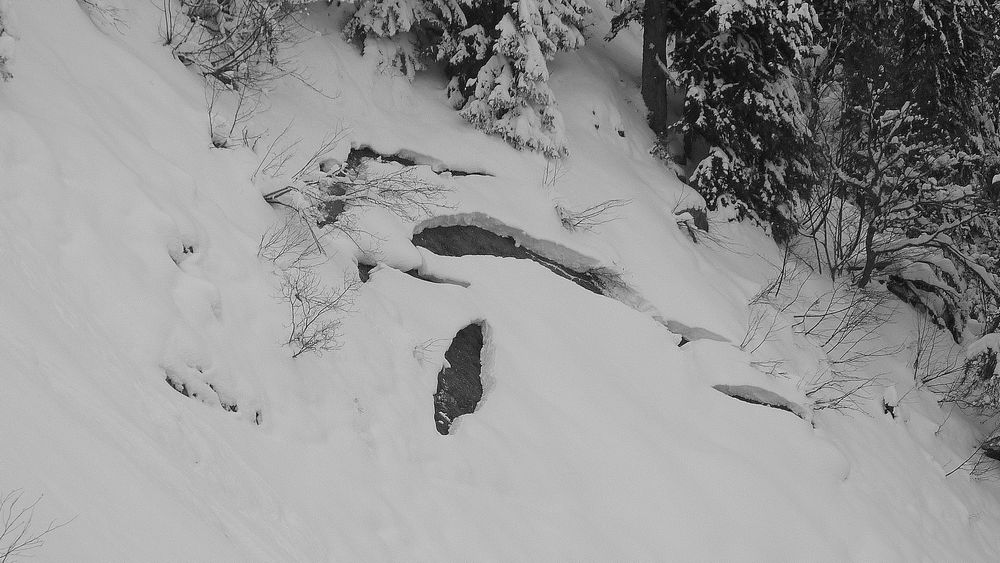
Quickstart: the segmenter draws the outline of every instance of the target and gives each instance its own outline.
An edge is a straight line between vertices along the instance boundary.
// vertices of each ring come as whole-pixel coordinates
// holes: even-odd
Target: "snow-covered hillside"
[[[539,154],[521,152],[468,126],[445,101],[445,79],[429,71],[411,82],[381,68],[373,52],[363,57],[339,35],[346,7],[313,6],[293,56],[308,81],[279,80],[247,127],[264,135],[256,150],[212,148],[204,81],[174,59],[157,34],[163,16],[155,2],[101,0],[121,21],[92,17],[74,0],[11,0],[6,25],[16,44],[11,80],[0,86],[0,492],[21,489],[37,503],[35,525],[66,522],[31,553],[38,561],[147,561],[890,560],[988,561],[1000,555],[1000,498],[996,484],[960,470],[982,429],[913,385],[913,314],[901,304],[870,346],[896,350],[865,365],[863,376],[880,376],[858,397],[858,410],[810,409],[806,391],[817,381],[820,349],[786,329],[746,351],[750,299],[776,275],[782,254],[759,229],[712,216],[712,240],[693,241],[674,215],[701,200],[648,152],[653,141],[638,92],[638,38],[629,35],[605,44],[606,17],[598,9],[588,46],[549,63],[572,154],[557,173]],[[427,211],[404,219],[377,207],[361,211],[349,237],[330,231],[323,243],[329,258],[314,269],[331,288],[358,279],[358,261],[378,264],[340,313],[340,349],[292,358],[278,268],[258,255],[260,237],[289,212],[262,199],[283,180],[254,174],[266,148],[287,125],[284,144],[301,137],[289,169],[299,168],[324,138],[341,133],[330,155],[345,161],[352,146],[417,156],[419,176],[448,190]],[[439,257],[410,243],[415,231],[454,223],[487,227],[572,268],[606,267],[624,282],[611,296],[596,295],[530,260],[489,256]],[[435,428],[433,397],[448,341],[473,321],[485,326],[482,402],[442,436]],[[589,231],[564,229],[555,208],[582,209],[613,199],[629,201]],[[795,413],[734,399],[716,389],[755,389],[788,401]],[[201,400],[179,393],[167,379],[200,389]],[[816,278],[803,291],[822,294],[825,282]],[[883,396],[896,407],[893,416],[882,411]]]

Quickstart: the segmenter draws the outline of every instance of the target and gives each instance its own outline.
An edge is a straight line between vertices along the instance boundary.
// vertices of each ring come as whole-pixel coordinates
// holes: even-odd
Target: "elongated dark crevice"
[[[426,228],[413,236],[413,244],[424,248],[438,255],[456,257],[470,255],[487,255],[531,260],[545,267],[554,273],[598,295],[606,295],[605,288],[611,281],[607,271],[600,269],[581,271],[570,268],[519,245],[513,238],[500,235],[476,226],[459,225]]]
[[[368,146],[362,145],[351,149],[348,155],[346,164],[347,168],[356,169],[367,159],[378,160],[397,163],[407,167],[424,165],[430,166],[432,171],[438,174],[449,174],[456,177],[467,176],[494,176],[484,171],[467,171],[448,168],[438,160],[408,151],[401,151],[390,154],[379,152]]]
[[[417,232],[412,239],[413,244],[441,256],[460,257],[470,255],[483,255],[532,260],[557,275],[593,293],[614,299],[638,310],[649,311],[635,305],[636,298],[626,286],[618,275],[609,269],[600,267],[583,270],[570,267],[521,245],[512,237],[499,234],[475,225],[432,226]],[[704,339],[729,342],[727,338],[709,330],[698,327],[691,327],[673,320],[664,320],[658,313],[654,318],[671,332],[682,336],[678,346]],[[439,280],[417,271],[406,272],[427,281],[454,283],[448,280]]]
[[[432,283],[439,284],[454,285],[467,288],[470,284],[469,283],[456,280],[452,280],[435,276],[421,272],[419,269],[413,269],[406,272],[405,273],[418,279]]]
[[[800,406],[771,391],[758,387],[750,385],[730,385],[720,384],[713,388],[735,399],[748,403],[773,408],[791,413],[800,418],[806,419],[805,410]]]
[[[197,400],[211,407],[219,407],[226,412],[239,413],[240,408],[236,401],[229,398],[230,397],[215,384],[201,380],[206,376],[201,368],[189,366],[186,375],[171,369],[165,370],[165,380],[168,385],[183,396]],[[262,422],[262,412],[257,408],[250,419],[252,423],[259,426]]]
[[[467,325],[457,333],[445,354],[446,364],[439,373],[437,390],[434,395],[434,418],[437,430],[441,435],[448,435],[453,422],[457,417],[474,412],[483,395],[483,388],[481,376],[482,366],[482,352],[484,344],[483,328],[480,323]]]

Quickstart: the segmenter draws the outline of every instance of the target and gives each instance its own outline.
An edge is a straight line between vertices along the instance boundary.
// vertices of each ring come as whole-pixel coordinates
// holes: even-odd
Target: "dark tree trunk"
[[[667,0],[646,0],[643,12],[643,52],[641,86],[641,93],[648,110],[648,118],[651,129],[662,138],[667,133],[668,119],[668,103],[667,76],[663,69],[666,62],[666,48],[668,32],[668,18]]]
[[[876,264],[877,255],[874,248],[875,226],[870,222],[867,227],[865,242],[865,264],[857,283],[858,287],[863,289],[870,283]]]

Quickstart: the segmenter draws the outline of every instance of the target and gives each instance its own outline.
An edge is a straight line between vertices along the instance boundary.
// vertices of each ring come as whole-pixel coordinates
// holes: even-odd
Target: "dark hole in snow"
[[[185,383],[178,381],[169,375],[165,376],[165,381],[174,389],[179,393],[187,397],[192,397]]]
[[[617,132],[619,136],[623,138],[626,136],[624,131],[622,130],[618,130]]]
[[[896,406],[889,403],[883,398],[882,402],[884,414],[888,414],[894,418],[896,417],[895,412]]]
[[[339,216],[346,209],[346,202],[342,200],[321,201],[316,207],[321,214],[321,219],[317,223],[317,228],[323,228],[324,226],[334,224]]]
[[[448,173],[453,176],[494,176],[484,171],[469,171],[457,170],[448,168],[435,159],[406,151],[401,151],[391,154],[381,153],[368,146],[363,145],[351,149],[347,158],[346,167],[350,169],[356,169],[367,159],[378,160],[397,163],[407,167],[427,165],[437,174]]]
[[[419,271],[419,269],[413,269],[405,272],[405,273],[415,278],[432,283],[456,285],[462,287],[469,287],[470,284],[465,282],[441,278],[424,273]]]
[[[350,150],[347,159],[346,164],[348,168],[355,169],[359,167],[365,159],[380,160],[399,163],[404,166],[416,166],[418,163],[414,160],[403,156],[399,154],[388,154],[377,152],[373,148],[366,146],[359,146]]]
[[[513,238],[500,235],[476,226],[443,226],[428,228],[414,235],[413,243],[439,255],[456,257],[470,255],[488,255],[532,260],[548,269],[557,275],[575,283],[581,287],[599,295],[605,295],[604,287],[607,283],[607,274],[600,270],[577,271],[542,256],[517,244]]]
[[[169,369],[165,375],[165,381],[176,391],[185,396],[199,401],[209,406],[218,406],[227,412],[239,413],[239,405],[234,401],[229,399],[225,393],[221,392],[217,386],[212,383],[194,381],[186,382],[182,379],[185,375],[176,373]],[[261,411],[257,409],[252,420],[254,424],[260,425],[261,417]],[[204,373],[201,368],[194,368],[200,375]],[[211,392],[205,390],[206,386]]]
[[[711,229],[708,221],[707,210],[704,208],[691,207],[679,211],[677,214],[682,215],[686,213],[692,217],[695,227],[700,230],[707,232]]]
[[[692,341],[687,338],[687,337],[682,335],[680,340],[678,344],[678,347],[682,347]]]
[[[359,262],[358,265],[359,278],[363,283],[368,281],[370,278],[370,273],[374,267],[373,265],[365,264]]]
[[[1000,436],[995,436],[986,440],[981,444],[980,448],[984,455],[989,458],[995,460],[1000,461]]]
[[[219,397],[219,401],[222,408],[228,412],[238,412],[238,405],[234,402],[230,402],[222,398],[222,394],[220,394],[218,390],[213,384],[208,384],[209,388],[211,388]]]
[[[788,412],[804,419],[806,418],[804,409],[800,406],[771,391],[751,385],[730,385],[720,384],[713,386],[713,388],[735,399],[752,404],[764,406]]]
[[[470,324],[458,332],[445,354],[446,364],[439,374],[437,391],[434,395],[434,417],[437,430],[441,435],[447,435],[454,420],[459,416],[473,412],[481,399],[483,392],[481,377],[481,355],[484,342],[482,324]]]

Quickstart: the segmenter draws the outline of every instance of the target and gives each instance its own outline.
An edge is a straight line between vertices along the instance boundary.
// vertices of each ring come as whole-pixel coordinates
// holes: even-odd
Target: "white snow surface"
[[[555,185],[544,185],[546,161],[472,129],[447,105],[442,77],[429,70],[413,83],[379,71],[338,35],[344,13],[317,3],[305,23],[312,31],[295,50],[309,81],[333,100],[291,79],[277,83],[251,127],[276,133],[288,124],[308,148],[340,126],[347,134],[331,155],[344,160],[351,143],[427,155],[456,170],[486,171],[493,175],[442,178],[452,190],[441,217],[474,217],[620,273],[629,287],[665,319],[726,337],[677,346],[678,338],[648,314],[582,289],[532,262],[487,256],[429,257],[408,242],[417,223],[374,212],[363,218],[369,253],[381,262],[343,317],[341,350],[292,359],[275,268],[256,257],[258,239],[284,212],[265,203],[251,177],[260,157],[247,149],[212,149],[202,80],[173,59],[156,34],[161,15],[154,3],[111,0],[125,26],[97,26],[74,0],[12,0],[18,35],[18,72],[0,94],[0,490],[22,489],[40,501],[36,521],[72,521],[49,535],[34,561],[627,561],[682,560],[875,561],[989,561],[1000,555],[998,485],[956,471],[983,430],[912,385],[909,348],[868,368],[887,374],[858,412],[817,411],[810,422],[777,410],[736,400],[713,389],[714,384],[755,385],[803,405],[814,353],[783,332],[753,357],[736,348],[747,328],[747,301],[773,274],[781,253],[753,226],[713,221],[719,243],[695,244],[677,226],[675,213],[701,201],[647,151],[652,142],[638,90],[639,40],[627,32],[610,45],[601,41],[607,16],[598,5],[589,46],[551,62],[551,83],[565,118],[571,155]],[[435,432],[432,397],[447,344],[460,327],[485,320],[484,397],[475,413],[459,418],[448,437]],[[554,204],[581,209],[611,198],[631,200],[612,221],[578,233],[561,229]],[[353,273],[360,251],[342,239],[330,243],[331,258],[319,271],[334,286]],[[239,403],[238,413],[183,396],[165,382],[166,375],[212,385],[220,401]],[[912,319],[902,306],[882,336],[887,343],[908,343]],[[778,355],[786,362],[783,375],[763,374],[753,362]],[[462,284],[432,284],[401,272],[422,263],[428,274]],[[902,396],[894,418],[881,412],[882,387]]]

